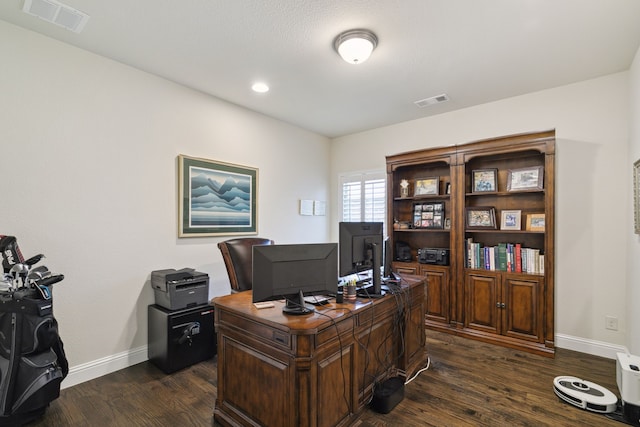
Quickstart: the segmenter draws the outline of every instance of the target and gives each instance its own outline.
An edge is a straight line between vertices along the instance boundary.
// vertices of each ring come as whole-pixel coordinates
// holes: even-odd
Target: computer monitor
[[[372,285],[361,290],[362,296],[366,296],[374,298],[383,296],[384,294],[381,288],[381,275],[380,268],[382,263],[383,249],[383,222],[339,222],[339,252],[340,260],[339,275],[342,277],[371,270]]]
[[[304,295],[336,294],[338,282],[338,245],[334,243],[323,244],[301,244],[253,246],[253,302],[286,299],[283,313],[297,315],[309,314],[314,311],[313,306],[305,304]]]

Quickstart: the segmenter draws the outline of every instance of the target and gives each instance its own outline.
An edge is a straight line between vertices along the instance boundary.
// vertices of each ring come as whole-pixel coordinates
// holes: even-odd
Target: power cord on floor
[[[429,369],[430,365],[430,357],[428,357],[426,366],[415,373],[414,376],[409,379],[405,381],[405,385],[409,384],[412,381],[417,377],[423,372]]]

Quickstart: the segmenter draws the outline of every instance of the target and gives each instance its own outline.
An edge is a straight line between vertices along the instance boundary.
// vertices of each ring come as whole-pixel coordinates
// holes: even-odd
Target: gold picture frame
[[[526,230],[530,231],[545,232],[545,213],[537,213],[535,214],[531,214],[527,215]]]

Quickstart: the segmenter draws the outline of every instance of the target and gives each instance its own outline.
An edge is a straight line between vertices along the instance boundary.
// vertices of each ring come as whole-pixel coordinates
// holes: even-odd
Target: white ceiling
[[[312,131],[334,137],[440,113],[627,70],[640,44],[640,0],[60,0],[64,3],[91,16],[80,35],[21,12],[23,0],[1,0],[0,19],[37,32]],[[368,61],[359,65],[346,64],[333,50],[333,40],[341,31],[364,27],[377,33],[379,44]],[[445,93],[451,98],[448,102],[420,109],[413,102]],[[272,89],[266,94],[256,94],[249,89],[255,80],[266,81]]]

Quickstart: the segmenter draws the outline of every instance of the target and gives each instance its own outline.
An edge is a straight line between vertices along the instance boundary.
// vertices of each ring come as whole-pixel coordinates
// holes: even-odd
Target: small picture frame
[[[449,182],[448,181],[445,185],[445,193],[446,195],[450,195],[451,193],[451,183]]]
[[[497,169],[478,169],[472,171],[472,193],[485,192],[497,192]]]
[[[414,197],[416,196],[439,195],[439,177],[427,177],[425,178],[416,179],[414,190]]]
[[[422,203],[414,204],[413,209],[413,228],[434,229],[443,229],[445,222],[445,209],[444,202],[430,202],[428,203]]]
[[[451,228],[451,218],[446,218],[444,224],[444,229],[446,230],[450,230]]]
[[[501,215],[500,230],[510,230],[521,231],[521,210],[502,210]]]
[[[543,180],[544,170],[543,166],[534,166],[531,167],[508,170],[507,181],[507,191],[513,192],[514,191],[539,190],[543,190]]]
[[[545,232],[545,213],[539,213],[537,214],[531,214],[527,215],[526,230],[528,231]]]
[[[491,207],[467,207],[465,216],[467,229],[496,229],[495,208]]]

